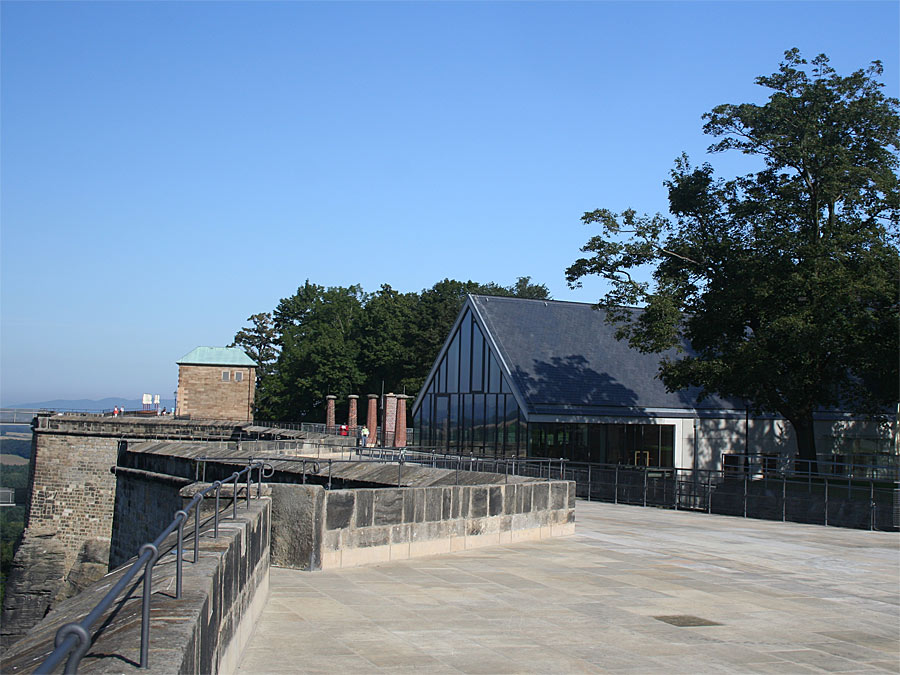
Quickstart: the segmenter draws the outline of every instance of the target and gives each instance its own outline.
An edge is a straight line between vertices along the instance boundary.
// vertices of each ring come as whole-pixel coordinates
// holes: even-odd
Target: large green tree
[[[808,63],[796,49],[788,51],[777,73],[756,79],[770,94],[765,104],[722,104],[705,115],[704,132],[718,139],[709,152],[735,151],[761,159],[760,170],[729,180],[717,179],[708,163],[694,168],[683,155],[666,181],[672,218],[598,209],[584,214],[582,221],[601,229],[581,250],[591,255],[578,259],[566,272],[571,286],[587,275],[601,275],[610,283],[600,305],[610,308],[609,319],[620,323],[619,336],[643,352],[660,352],[689,342],[693,350],[662,361],[659,375],[670,391],[696,385],[704,393],[744,398],[756,412],[780,412],[794,427],[800,458],[815,463],[814,412],[824,406],[877,415],[898,401],[898,282],[900,271],[897,243],[900,197],[897,174],[900,121],[897,100],[883,95],[880,62],[846,76],[837,75],[823,54]],[[652,268],[652,281],[643,282],[636,270]],[[645,312],[629,313],[621,305],[645,305]]]

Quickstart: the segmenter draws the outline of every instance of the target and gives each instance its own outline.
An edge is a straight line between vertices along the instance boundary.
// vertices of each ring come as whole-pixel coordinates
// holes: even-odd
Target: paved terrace
[[[382,564],[370,567],[311,573],[272,568],[270,598],[237,672],[246,675],[297,672],[364,673],[568,673],[591,672],[656,673],[733,672],[745,673],[900,672],[900,535],[578,501],[576,536]],[[715,625],[674,626],[658,618],[686,615]],[[676,624],[694,620],[670,618]]]

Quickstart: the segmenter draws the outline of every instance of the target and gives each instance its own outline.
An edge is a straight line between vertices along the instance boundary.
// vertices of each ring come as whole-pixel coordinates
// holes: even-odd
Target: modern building
[[[573,460],[632,465],[696,468],[722,468],[724,454],[747,453],[789,456],[797,452],[791,425],[777,416],[752,417],[744,401],[713,396],[699,401],[698,388],[669,393],[657,376],[661,355],[641,353],[615,337],[616,327],[606,321],[605,313],[592,304],[469,295],[412,408],[413,425],[419,430],[420,444],[455,453],[514,456],[565,457]],[[879,462],[879,455],[896,454],[896,419],[889,430],[844,413],[823,414],[816,422],[817,448],[826,460]]]
[[[227,347],[207,347],[201,346],[194,349],[176,362],[179,367],[178,384],[176,399],[176,415],[198,419],[214,419],[248,421],[252,420],[256,378],[256,363],[239,348]]]

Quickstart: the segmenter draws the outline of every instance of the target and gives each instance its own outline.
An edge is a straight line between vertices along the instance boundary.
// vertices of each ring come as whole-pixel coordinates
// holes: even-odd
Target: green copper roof
[[[245,366],[255,367],[256,363],[240,348],[232,347],[209,347],[201,346],[196,348],[177,361],[177,365],[210,365]]]

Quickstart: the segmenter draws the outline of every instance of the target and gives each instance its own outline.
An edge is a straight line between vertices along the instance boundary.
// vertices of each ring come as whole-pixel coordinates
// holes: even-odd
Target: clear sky
[[[889,95],[898,96],[898,2],[590,2],[568,3],[30,2],[0,4],[0,135],[0,293],[0,400],[6,404],[57,398],[137,397],[144,392],[170,397],[177,384],[176,360],[198,345],[226,345],[251,313],[271,310],[308,278],[315,283],[419,291],[446,277],[509,284],[523,274],[547,285],[556,299],[595,301],[602,292],[599,283],[568,291],[563,274],[591,233],[578,219],[594,207],[665,211],[664,178],[682,150],[698,162],[706,159],[701,115],[719,103],[764,100],[753,77],[775,71],[785,49],[796,46],[808,57],[824,51],[842,75],[881,58]],[[709,159],[726,174],[746,167],[724,155]]]

